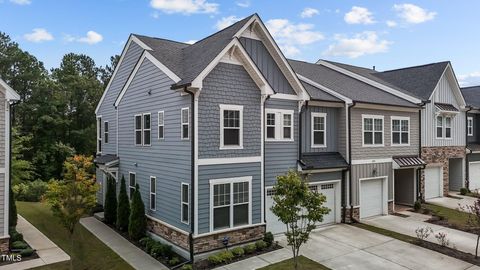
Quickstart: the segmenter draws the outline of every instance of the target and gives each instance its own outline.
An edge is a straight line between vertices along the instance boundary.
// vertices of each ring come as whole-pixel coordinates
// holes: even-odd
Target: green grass
[[[72,257],[73,269],[134,269],[129,265],[114,252],[86,229],[82,225],[78,224],[73,235],[74,247],[72,250],[71,242],[67,230],[62,227],[58,219],[52,215],[49,207],[45,204],[41,203],[17,202],[18,213],[28,220],[32,224]],[[34,269],[41,270],[53,269],[57,270],[70,269],[70,262],[65,262],[37,268]]]
[[[353,226],[370,231],[376,233],[396,239],[402,241],[410,243],[415,243],[416,239],[417,238],[406,235],[392,231],[380,228],[366,224],[362,223],[355,223],[351,225]]]
[[[461,211],[440,206],[429,204],[423,204],[423,207],[431,211],[436,215],[445,219],[451,224],[457,227],[461,228],[468,227],[468,224],[469,214]]]
[[[301,257],[298,257],[299,261],[299,269],[302,270],[326,270],[331,269],[322,265],[303,256],[299,256]],[[293,259],[289,259],[261,268],[257,269],[260,270],[290,270],[294,269],[293,263]]]

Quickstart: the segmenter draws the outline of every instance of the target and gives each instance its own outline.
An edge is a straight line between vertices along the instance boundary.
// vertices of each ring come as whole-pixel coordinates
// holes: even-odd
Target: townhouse
[[[480,189],[480,86],[475,86],[471,87],[466,87],[461,89],[464,97],[470,109],[467,111],[466,126],[467,153],[466,174],[467,187],[472,191]]]

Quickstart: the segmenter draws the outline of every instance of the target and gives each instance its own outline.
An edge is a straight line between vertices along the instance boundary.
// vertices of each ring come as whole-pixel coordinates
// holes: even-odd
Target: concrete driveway
[[[449,194],[453,197],[442,197],[430,199],[426,200],[426,202],[431,204],[438,205],[444,207],[458,210],[463,211],[467,211],[466,206],[471,205],[475,204],[474,203],[477,199],[473,197],[467,196],[463,196],[456,193],[451,193]]]

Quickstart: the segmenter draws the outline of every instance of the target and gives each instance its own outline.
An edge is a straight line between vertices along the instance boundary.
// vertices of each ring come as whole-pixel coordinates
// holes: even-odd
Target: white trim
[[[219,148],[220,150],[243,149],[243,106],[239,105],[219,104],[220,110],[220,139]],[[224,112],[225,110],[230,111],[238,111],[239,113],[239,127],[228,127],[224,127]],[[227,129],[236,129],[238,128],[239,132],[239,144],[237,145],[224,145],[224,130]]]
[[[438,139],[443,139],[444,137],[445,129],[444,125],[445,125],[444,121],[443,116],[437,115],[435,117],[435,138]],[[440,128],[441,126],[442,131],[442,136],[440,137],[439,138],[437,129]],[[443,125],[439,126],[438,123],[438,118],[441,118],[441,124]]]
[[[10,119],[11,115],[10,114],[11,110],[10,103],[7,99],[4,104],[5,120],[4,135],[5,133],[5,158],[4,165],[5,163],[4,174],[5,183],[4,190],[5,194],[4,195],[4,236],[9,236],[9,207],[10,199],[9,201],[10,191],[10,143],[11,145],[10,138]]]
[[[436,85],[429,98],[431,101],[434,95],[434,94],[437,90],[441,80],[445,74],[447,70],[449,70],[451,75],[454,79],[455,80],[454,84],[455,88],[454,94],[457,99],[460,99],[459,106],[460,104],[461,109],[465,109],[467,105],[460,88],[458,82],[458,81],[454,73],[453,68],[450,63],[448,63]]]
[[[374,115],[362,114],[362,147],[384,147],[385,145],[385,125],[384,116],[382,115]],[[372,144],[365,144],[365,119],[372,119],[372,130],[366,132],[371,132],[372,134]],[[376,144],[375,141],[375,133],[381,131],[376,131],[375,128],[375,120],[379,119],[383,120],[382,121],[382,131],[381,129],[382,137],[382,144]]]
[[[143,115],[141,114],[135,114],[134,117],[134,145],[137,146],[142,146],[143,144]],[[141,118],[140,125],[141,125],[140,129],[137,129],[137,117],[139,117]],[[141,141],[140,139],[140,144],[138,144],[136,138],[137,140],[137,132],[140,131]]]
[[[296,95],[287,94],[279,93],[274,93],[276,94],[270,95],[270,98],[274,99],[291,100],[299,101],[303,99],[301,99]]]
[[[421,107],[406,107],[390,105],[374,104],[367,103],[357,102],[355,106],[355,108],[369,109],[376,110],[394,111],[397,112],[417,112],[421,110]]]
[[[187,235],[190,233],[188,232],[176,227],[169,224],[154,217],[147,214],[145,214],[146,217],[165,226],[169,228],[184,234]]]
[[[161,140],[165,139],[165,114],[163,110],[157,112],[157,140]],[[162,137],[160,137],[159,127],[163,127]],[[162,116],[162,123],[160,123],[160,113]]]
[[[96,152],[97,154],[101,154],[103,149],[102,144],[103,140],[102,133],[102,116],[100,115],[96,117],[97,132],[96,137],[96,145],[97,147]]]
[[[189,140],[190,138],[190,116],[189,107],[185,107],[181,109],[181,113],[180,118],[181,125],[180,134],[181,140]],[[183,127],[185,124],[188,128],[187,136],[186,139],[183,135]],[[187,111],[188,116],[187,118],[187,122],[183,122],[183,115],[184,111]]]
[[[422,100],[418,98],[408,95],[400,91],[375,81],[342,68],[336,65],[327,62],[323,60],[321,60],[316,63],[324,66],[344,74],[351,77],[368,84],[380,89],[391,94],[406,100],[415,104],[419,104],[422,103]]]
[[[264,128],[265,123],[266,115],[264,111],[265,105],[265,104],[267,97],[266,95],[262,95],[261,98],[261,112],[260,116],[261,126],[260,130],[261,132],[261,138],[265,137],[265,126]],[[263,139],[261,141],[261,154],[260,158],[261,162],[260,166],[261,170],[260,180],[261,182],[260,184],[262,188],[264,185],[264,171],[265,159],[264,150],[265,140]],[[265,222],[264,203],[265,203],[264,198],[265,192],[261,191],[261,222]],[[293,133],[293,129],[294,125],[292,123],[292,137],[294,136]],[[292,122],[294,117],[292,115]]]
[[[351,104],[353,103],[352,99],[349,98],[340,94],[335,91],[320,84],[301,75],[297,73],[296,73],[299,79],[302,81],[322,90],[335,97],[349,104]]]
[[[388,163],[393,162],[393,159],[391,158],[384,158],[382,159],[373,159],[357,160],[353,160],[351,161],[351,165],[359,165],[366,164],[383,163]]]
[[[4,81],[0,78],[0,85],[4,88],[6,93],[5,92],[5,97],[7,101],[20,100],[20,95],[14,90]]]
[[[156,211],[156,198],[157,184],[156,177],[154,176],[150,176],[149,181],[149,201],[150,205],[149,206],[150,211]],[[152,192],[152,179],[154,179],[155,188],[154,192]],[[154,204],[154,208],[150,207],[152,206],[152,195],[154,195],[155,199]]]
[[[190,184],[188,183],[182,182],[181,185],[181,189],[180,200],[181,212],[180,210],[181,215],[180,217],[181,223],[189,225],[190,223],[190,200]],[[183,219],[183,206],[186,205],[187,205],[188,211],[187,216],[187,220],[186,223]],[[183,201],[183,187],[186,186],[187,186],[187,195],[188,201],[186,202]]]
[[[193,219],[194,225],[194,235],[198,235],[198,200],[198,182],[199,176],[198,178],[199,172],[198,174],[199,161],[198,130],[198,102],[199,94],[201,89],[200,89],[194,93],[194,109],[193,107],[194,112],[194,126],[193,131],[195,135],[194,136],[194,190],[193,194],[195,195],[194,198],[193,208],[189,211],[194,211],[194,215]]]
[[[391,143],[390,145],[395,147],[402,146],[410,146],[411,131],[410,122],[410,117],[398,116],[391,116],[390,119],[391,119],[390,124],[391,124],[390,127]],[[398,120],[400,121],[400,131],[395,131],[395,133],[399,133],[399,135],[400,143],[397,144],[393,142],[393,132],[394,134],[393,127],[393,122],[394,120]],[[401,130],[402,127],[401,122],[402,121],[406,121],[404,120],[408,121],[408,143],[402,143],[402,133],[406,133],[405,132]]]
[[[217,179],[213,179],[209,180],[210,190],[210,232],[218,231],[214,229],[214,219],[213,215],[214,203],[213,199],[214,197],[214,186],[222,184],[230,184],[230,205],[229,203],[230,211],[230,222],[229,220],[230,227],[227,229],[238,228],[233,225],[234,214],[234,198],[233,200],[234,189],[233,184],[236,183],[248,182],[249,188],[248,193],[249,191],[248,212],[248,224],[242,225],[243,226],[252,225],[252,180],[253,176],[246,176],[242,177],[228,178]]]
[[[103,136],[102,138],[104,142],[104,144],[108,144],[110,139],[109,136],[109,132],[110,128],[109,121],[103,121],[103,128],[104,126],[103,132]],[[105,127],[106,127],[107,124],[108,126],[108,132]]]
[[[467,135],[470,136],[474,136],[474,118],[472,116],[468,116],[467,119]],[[471,126],[470,124],[471,122]],[[471,132],[470,130],[471,128]]]
[[[198,166],[211,165],[234,164],[243,163],[252,163],[261,162],[262,160],[262,156],[253,156],[249,157],[245,157],[227,158],[214,158],[198,159]]]
[[[382,214],[384,215],[388,215],[388,201],[389,203],[388,196],[388,175],[386,176],[371,177],[365,178],[359,178],[358,193],[359,193],[358,198],[359,205],[358,205],[361,209],[361,203],[360,205],[361,200],[361,196],[362,184],[363,181],[375,180],[379,180],[383,179],[382,184]],[[360,209],[360,217],[362,211]]]
[[[275,114],[275,126],[274,124],[275,131],[275,138],[267,138],[267,134],[265,131],[265,141],[270,142],[294,142],[294,110],[274,109],[265,109],[265,127],[267,130],[267,114]],[[284,126],[284,115],[290,115],[291,119],[291,124],[288,126]],[[284,127],[290,127],[291,131],[290,132],[290,138],[284,138]]]
[[[312,112],[311,114],[310,125],[311,146],[309,147],[314,148],[326,148],[327,146],[327,113]],[[314,118],[318,118],[316,117],[323,118],[324,120],[324,129],[322,130],[314,130]],[[315,144],[314,141],[314,133],[317,132],[322,132],[323,130],[324,136],[324,144]]]
[[[129,190],[128,191],[128,196],[131,200],[131,188],[135,189],[136,188],[137,180],[136,175],[137,177],[136,172],[129,171],[128,173],[129,175],[128,182],[128,186]],[[131,186],[131,175],[134,175],[135,181],[134,186]]]

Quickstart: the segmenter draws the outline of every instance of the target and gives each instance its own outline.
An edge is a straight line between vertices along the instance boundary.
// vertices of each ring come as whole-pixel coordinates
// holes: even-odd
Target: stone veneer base
[[[10,246],[9,245],[10,239],[9,237],[5,237],[5,238],[0,239],[0,254],[8,254],[10,250]]]

